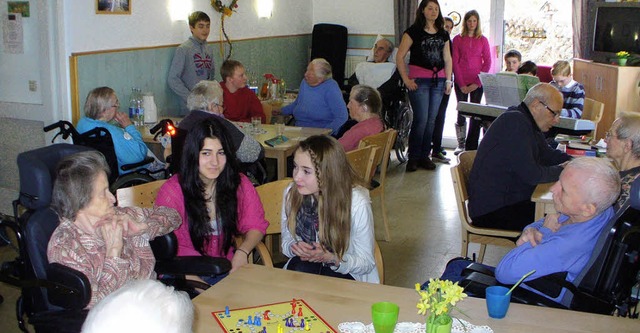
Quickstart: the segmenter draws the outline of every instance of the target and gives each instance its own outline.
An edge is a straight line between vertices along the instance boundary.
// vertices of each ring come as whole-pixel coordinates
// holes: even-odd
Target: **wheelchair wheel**
[[[147,174],[134,172],[132,173],[126,174],[122,176],[117,178],[111,186],[110,184],[110,191],[115,194],[116,190],[120,188],[124,188],[147,183],[157,180],[156,179]]]
[[[406,162],[408,158],[407,151],[411,127],[413,118],[413,113],[411,107],[407,105],[399,111],[394,127],[398,133],[394,147],[396,154],[397,158],[401,164],[402,163]]]

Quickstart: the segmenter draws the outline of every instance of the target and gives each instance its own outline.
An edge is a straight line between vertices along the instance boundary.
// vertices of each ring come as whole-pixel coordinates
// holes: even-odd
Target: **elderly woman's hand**
[[[128,115],[124,113],[120,112],[116,112],[115,116],[114,120],[115,119],[122,128],[124,128],[128,126],[133,124]]]
[[[116,215],[109,215],[101,220],[96,226],[98,233],[102,238],[105,243],[107,257],[120,257],[124,245],[123,238],[123,234],[124,228],[121,219]]]
[[[137,221],[135,217],[128,214],[123,214],[115,216],[119,222],[123,227],[123,236],[138,236],[144,234],[148,228],[148,225],[145,223]]]

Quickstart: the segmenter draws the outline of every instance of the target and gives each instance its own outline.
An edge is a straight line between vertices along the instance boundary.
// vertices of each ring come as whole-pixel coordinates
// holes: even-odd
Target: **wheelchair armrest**
[[[467,276],[473,272],[477,272],[483,275],[485,275],[491,277],[495,277],[494,272],[487,268],[487,267],[477,263],[473,263],[469,265],[462,271],[462,276]]]
[[[90,301],[91,297],[91,286],[87,277],[81,272],[72,268],[56,263],[52,263],[47,268],[47,278],[50,284],[45,286],[48,291],[47,295],[50,303],[68,309],[84,309]]]
[[[205,256],[181,256],[169,260],[157,261],[155,267],[155,271],[159,274],[184,275],[199,275],[214,276],[226,273],[231,270],[231,264],[229,260],[225,258],[221,258]]]
[[[148,164],[154,162],[154,158],[149,156],[146,157],[141,161],[134,163],[122,165],[121,168],[122,171],[127,171],[132,170],[137,168]]]

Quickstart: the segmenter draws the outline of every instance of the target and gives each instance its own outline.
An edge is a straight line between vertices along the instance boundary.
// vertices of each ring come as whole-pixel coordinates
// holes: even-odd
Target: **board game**
[[[336,333],[336,331],[302,299],[294,299],[290,301],[237,309],[230,309],[227,307],[221,311],[212,312],[212,314],[223,330],[227,333],[290,333],[294,332],[305,333]]]

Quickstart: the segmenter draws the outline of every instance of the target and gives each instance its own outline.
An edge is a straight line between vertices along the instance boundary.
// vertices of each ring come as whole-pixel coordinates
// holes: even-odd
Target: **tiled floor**
[[[450,167],[440,163],[435,171],[418,170],[412,173],[404,173],[405,166],[393,158],[388,172],[386,194],[390,224],[391,242],[378,241],[383,254],[385,265],[385,283],[389,285],[412,288],[416,282],[422,283],[429,278],[440,276],[447,261],[460,255],[460,225],[450,173]],[[0,282],[0,293],[6,299],[0,306],[0,332],[9,333],[18,332],[14,311],[18,291]],[[486,253],[484,263],[491,265],[497,264],[499,258],[507,252],[506,248],[489,246]],[[376,225],[377,238],[382,239],[383,228],[381,224],[379,199],[374,197],[373,202]],[[16,254],[8,247],[1,247],[0,252],[0,262],[12,259]],[[470,253],[477,251],[478,245],[472,244]],[[452,157],[452,151],[447,156]]]

